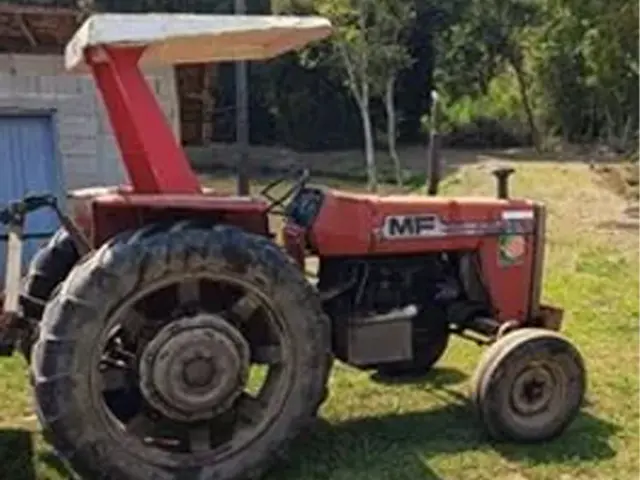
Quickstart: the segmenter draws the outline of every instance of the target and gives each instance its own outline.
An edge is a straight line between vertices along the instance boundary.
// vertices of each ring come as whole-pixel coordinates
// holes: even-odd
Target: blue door
[[[50,192],[60,197],[63,189],[60,180],[56,140],[54,136],[53,118],[50,114],[6,115],[0,114],[0,204],[3,205],[10,201],[20,199],[30,193],[43,193]],[[25,227],[25,243],[23,249],[23,272],[28,267],[28,263],[37,251],[52,235],[58,227],[58,222],[54,213],[48,210],[41,210],[28,215]],[[0,286],[4,284],[7,232],[4,226],[0,224]]]

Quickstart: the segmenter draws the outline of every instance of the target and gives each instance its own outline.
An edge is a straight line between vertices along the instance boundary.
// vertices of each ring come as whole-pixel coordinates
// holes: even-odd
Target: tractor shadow
[[[497,443],[488,438],[477,421],[467,400],[461,393],[452,390],[447,386],[458,382],[465,376],[456,370],[436,369],[423,379],[413,381],[418,388],[426,388],[437,397],[442,407],[429,410],[379,416],[366,416],[341,423],[330,423],[321,418],[305,439],[298,441],[290,454],[290,463],[277,467],[267,480],[292,480],[311,477],[315,480],[333,480],[354,478],[408,480],[436,480],[442,478],[428,465],[432,456],[455,455],[477,451],[494,451],[506,459],[526,465],[555,465],[579,461],[600,461],[616,455],[608,440],[621,428],[583,411],[568,430],[559,438],[550,442],[534,445]]]
[[[553,441],[537,445],[522,445],[493,442],[485,436],[464,395],[453,388],[467,377],[457,369],[437,368],[423,377],[402,380],[434,395],[441,407],[428,410],[377,416],[364,416],[339,423],[331,423],[321,418],[307,435],[296,440],[289,456],[289,462],[277,464],[265,480],[298,480],[303,477],[318,480],[345,480],[355,478],[373,480],[438,480],[442,479],[429,464],[431,457],[462,454],[477,451],[493,451],[511,461],[529,465],[554,465],[579,461],[598,461],[613,457],[615,453],[608,440],[621,428],[583,411],[563,436]],[[71,478],[65,466],[47,449],[33,449],[37,436],[32,429],[0,428],[0,480],[37,480],[42,469],[62,478]],[[379,378],[373,380],[385,383],[399,381]]]
[[[446,386],[451,385],[458,384],[464,381],[468,376],[458,369],[445,367],[436,367],[425,374],[419,375],[410,375],[395,377],[391,377],[380,374],[376,372],[371,375],[371,380],[375,383],[392,386],[395,385],[413,385],[423,387],[429,387],[433,389],[441,388],[446,389]]]
[[[0,480],[37,480],[41,477],[36,470],[36,464],[43,467],[48,471],[54,471],[62,478],[71,478],[69,472],[63,463],[49,451],[37,451],[33,448],[36,436],[33,431],[26,429],[0,429]]]
[[[36,480],[36,473],[34,467],[34,456],[32,440],[32,432],[27,430],[15,429],[0,429],[0,463],[1,467],[0,478],[20,480]]]

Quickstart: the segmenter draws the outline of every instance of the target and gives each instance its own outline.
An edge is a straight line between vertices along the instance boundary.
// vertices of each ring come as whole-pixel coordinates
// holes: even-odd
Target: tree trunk
[[[623,128],[623,131],[620,143],[620,148],[622,152],[627,152],[630,148],[630,140],[632,129],[632,117],[628,116]]]
[[[532,107],[529,99],[527,86],[524,72],[522,66],[522,62],[513,55],[509,55],[509,60],[516,75],[522,103],[527,120],[534,147],[538,153],[541,153],[541,145],[539,132],[536,125]]]
[[[394,95],[395,87],[395,76],[393,75],[387,80],[385,96],[385,104],[387,120],[387,132],[388,148],[389,154],[393,162],[396,180],[396,184],[401,188],[403,185],[403,174],[400,159],[397,152],[396,143],[396,121]]]
[[[359,103],[360,111],[362,121],[365,149],[365,156],[367,175],[367,187],[369,191],[375,193],[378,187],[376,164],[375,163],[375,156],[373,140],[373,131],[370,116],[368,98],[364,97]]]

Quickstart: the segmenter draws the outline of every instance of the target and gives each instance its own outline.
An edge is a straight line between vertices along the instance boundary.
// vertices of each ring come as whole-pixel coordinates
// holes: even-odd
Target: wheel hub
[[[514,384],[512,398],[515,409],[520,413],[526,415],[534,415],[547,407],[553,396],[555,384],[553,376],[547,369],[542,366],[532,366],[531,368],[527,368],[517,379]]]
[[[215,364],[211,359],[205,358],[194,358],[194,359],[187,361],[184,367],[183,376],[183,381],[187,386],[195,388],[201,388],[206,386],[212,382],[215,375]]]
[[[218,315],[202,314],[172,322],[159,331],[144,349],[140,362],[140,387],[145,398],[153,407],[169,418],[180,421],[195,421],[210,418],[230,407],[241,392],[248,377],[250,352],[248,344],[239,331]]]

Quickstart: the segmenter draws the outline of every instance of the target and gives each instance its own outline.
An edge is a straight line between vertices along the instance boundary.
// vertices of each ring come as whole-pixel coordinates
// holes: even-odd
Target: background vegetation
[[[638,2],[630,0],[453,0],[446,2],[421,0],[408,3],[416,14],[405,17],[399,42],[411,59],[399,73],[395,93],[399,123],[398,134],[402,142],[412,142],[422,138],[422,119],[430,107],[429,91],[434,87],[442,95],[443,127],[450,135],[446,142],[458,146],[507,146],[532,143],[538,128],[540,139],[559,137],[572,142],[599,142],[617,150],[633,148],[638,129]],[[362,145],[357,103],[352,97],[338,61],[311,65],[298,55],[291,56],[252,68],[252,140],[256,143],[276,142],[298,149],[335,149]],[[301,9],[329,14],[334,10],[334,23],[349,24],[348,15],[363,8],[378,9],[382,0],[315,0],[284,2],[276,0],[273,8],[282,11]],[[228,72],[219,91],[223,104],[233,104],[233,74]],[[382,100],[375,97],[372,102],[372,119],[377,129],[384,130]],[[370,45],[379,42],[386,33],[374,32],[366,38]],[[218,136],[233,138],[232,121]],[[257,12],[269,6],[263,1],[251,2]],[[313,50],[322,50],[330,41]]]
[[[615,151],[634,150],[638,135],[638,1],[630,0],[408,0],[247,0],[249,13],[286,12],[319,13],[331,17],[339,32],[330,39],[301,53],[250,66],[251,136],[252,144],[276,144],[299,150],[333,150],[363,146],[362,118],[340,55],[328,55],[337,42],[357,43],[359,13],[365,21],[361,44],[355,48],[396,58],[393,95],[400,143],[412,143],[424,139],[425,116],[429,113],[431,88],[439,91],[441,98],[441,128],[447,135],[444,142],[454,146],[493,147],[537,144],[542,148],[551,148],[550,139],[603,144]],[[175,11],[233,13],[233,0],[14,0],[29,3],[79,4],[84,8],[107,11]],[[232,65],[225,65],[217,72],[215,141],[234,140],[234,78]],[[377,145],[386,144],[384,88],[377,85],[388,76],[375,65],[364,72],[371,81],[370,113]]]
[[[402,161],[396,151],[396,143],[402,146],[427,141],[428,128],[434,125],[431,90],[439,93],[437,126],[444,146],[460,148],[492,148],[532,146],[539,152],[553,150],[569,143],[588,144],[611,154],[636,159],[639,127],[638,108],[638,1],[632,0],[449,0],[247,0],[249,13],[290,13],[319,14],[329,17],[337,29],[329,39],[300,52],[250,66],[250,138],[253,145],[282,146],[301,152],[355,149],[364,149],[370,189],[377,184],[375,150],[386,149],[393,161],[397,184],[402,182]],[[233,142],[235,138],[235,81],[233,65],[227,64],[215,69],[215,116],[212,142]],[[134,11],[155,10],[233,13],[233,0],[94,0],[93,8],[100,10]]]

